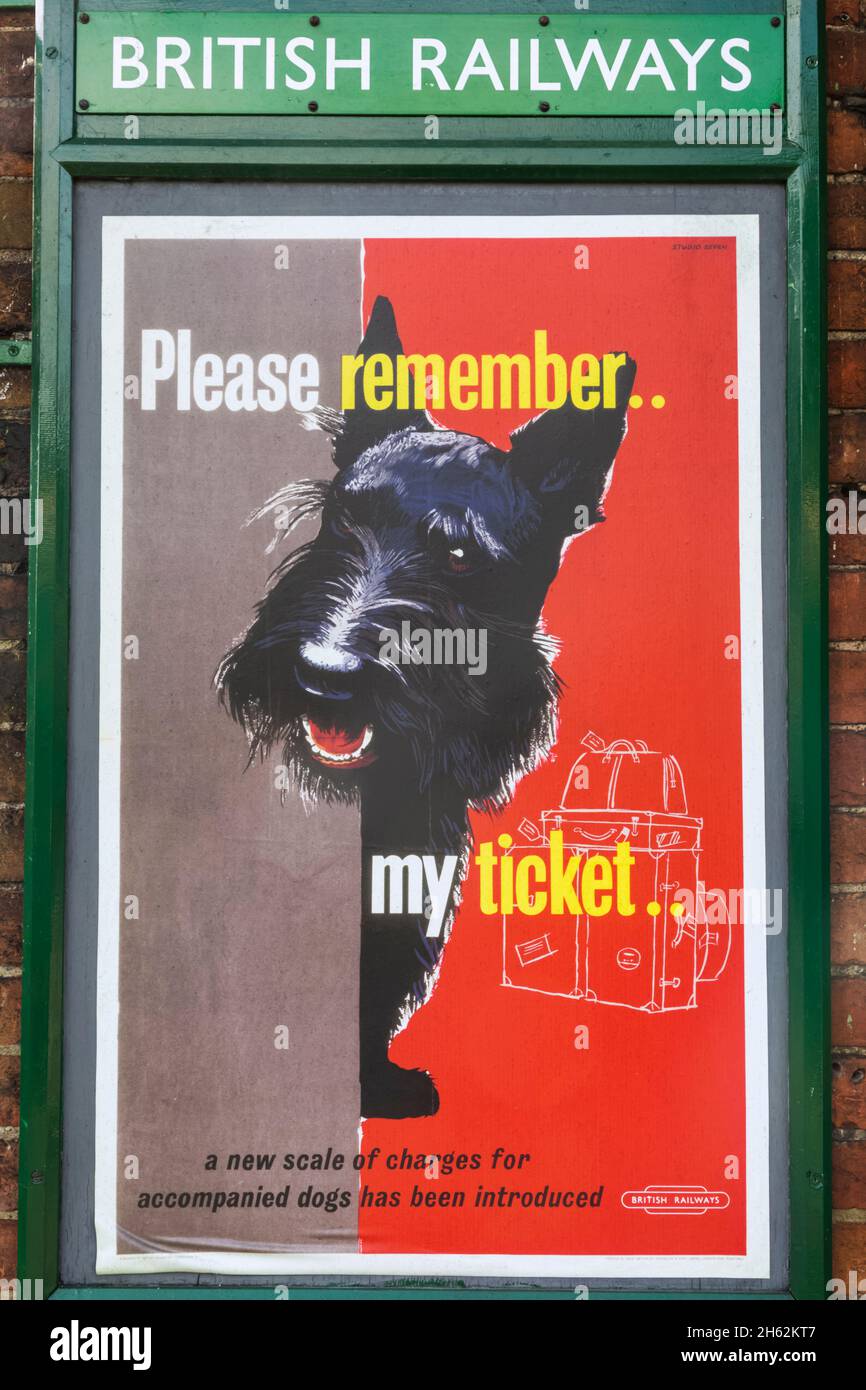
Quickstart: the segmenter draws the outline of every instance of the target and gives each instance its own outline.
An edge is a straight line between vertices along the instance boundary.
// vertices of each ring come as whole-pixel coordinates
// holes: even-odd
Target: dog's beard
[[[387,784],[421,795],[444,783],[471,808],[493,810],[505,805],[519,777],[536,765],[551,744],[558,682],[550,663],[553,645],[540,630],[458,605],[424,570],[421,556],[391,556],[367,531],[359,534],[364,554],[348,559],[314,542],[299,548],[281,564],[250,628],[227,655],[215,677],[221,700],[248,734],[250,763],[279,747],[287,774],[281,790],[293,784],[307,802],[356,803],[374,763]],[[364,661],[364,691],[347,703],[309,699],[296,678],[303,644],[319,641],[323,613],[333,612],[335,604],[352,617],[356,657]],[[486,633],[486,672],[478,676],[465,664],[431,664],[385,658],[381,638],[383,629],[398,630],[405,617],[414,630],[474,630]],[[399,599],[389,581],[399,573]]]

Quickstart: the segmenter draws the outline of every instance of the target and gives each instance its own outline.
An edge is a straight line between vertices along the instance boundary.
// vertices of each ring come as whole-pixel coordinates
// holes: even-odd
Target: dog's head
[[[629,358],[616,376],[616,405],[581,411],[570,403],[537,417],[514,433],[507,452],[478,437],[437,428],[424,410],[358,407],[341,415],[320,409],[314,423],[333,434],[334,482],[293,484],[268,505],[294,508],[295,519],[321,507],[320,533],[278,567],[251,626],[225,657],[216,678],[222,699],[249,735],[253,757],[278,742],[303,791],[326,799],[352,800],[374,764],[401,786],[408,781],[420,792],[444,778],[474,806],[498,804],[515,774],[528,767],[549,736],[556,682],[537,620],[567,539],[603,519],[600,510],[621,439],[635,368]],[[390,304],[381,297],[375,305],[359,353],[403,354]]]

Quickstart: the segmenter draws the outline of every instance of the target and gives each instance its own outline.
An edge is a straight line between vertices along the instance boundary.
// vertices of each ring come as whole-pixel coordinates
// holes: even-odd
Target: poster
[[[757,216],[115,218],[103,221],[99,900],[96,1196],[97,1272],[759,1278],[769,1275],[766,935],[773,916],[765,869]]]

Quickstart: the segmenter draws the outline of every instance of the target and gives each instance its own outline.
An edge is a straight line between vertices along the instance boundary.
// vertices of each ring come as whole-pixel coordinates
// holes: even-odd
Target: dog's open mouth
[[[314,757],[321,763],[329,767],[347,769],[365,766],[373,762],[376,756],[370,749],[373,738],[373,726],[366,724],[355,730],[340,726],[324,727],[305,716],[302,721],[306,740]]]

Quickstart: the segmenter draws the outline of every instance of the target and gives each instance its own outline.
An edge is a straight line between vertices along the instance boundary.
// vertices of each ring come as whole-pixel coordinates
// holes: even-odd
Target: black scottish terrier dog
[[[250,627],[227,654],[216,677],[221,700],[249,735],[251,760],[279,743],[301,793],[313,800],[360,802],[363,876],[359,995],[361,1115],[400,1118],[435,1114],[440,1099],[428,1072],[400,1068],[388,1059],[389,1042],[412,1011],[429,996],[447,931],[431,938],[426,915],[371,911],[373,857],[423,854],[465,860],[469,844],[468,809],[495,809],[505,805],[518,777],[534,765],[552,742],[558,682],[550,664],[551,644],[539,628],[541,610],[568,538],[597,521],[622,437],[636,365],[628,357],[616,376],[616,407],[578,409],[570,402],[541,414],[513,434],[508,452],[479,438],[438,428],[423,410],[354,408],[342,414],[319,408],[312,423],[333,435],[334,482],[293,484],[266,505],[292,506],[292,522],[321,510],[320,533],[277,568]],[[408,622],[417,631],[476,629],[487,633],[487,665],[483,676],[458,665],[400,664],[384,653],[383,634]],[[381,296],[375,303],[359,353],[403,354],[390,301]],[[458,872],[446,909],[449,922],[457,899]]]

